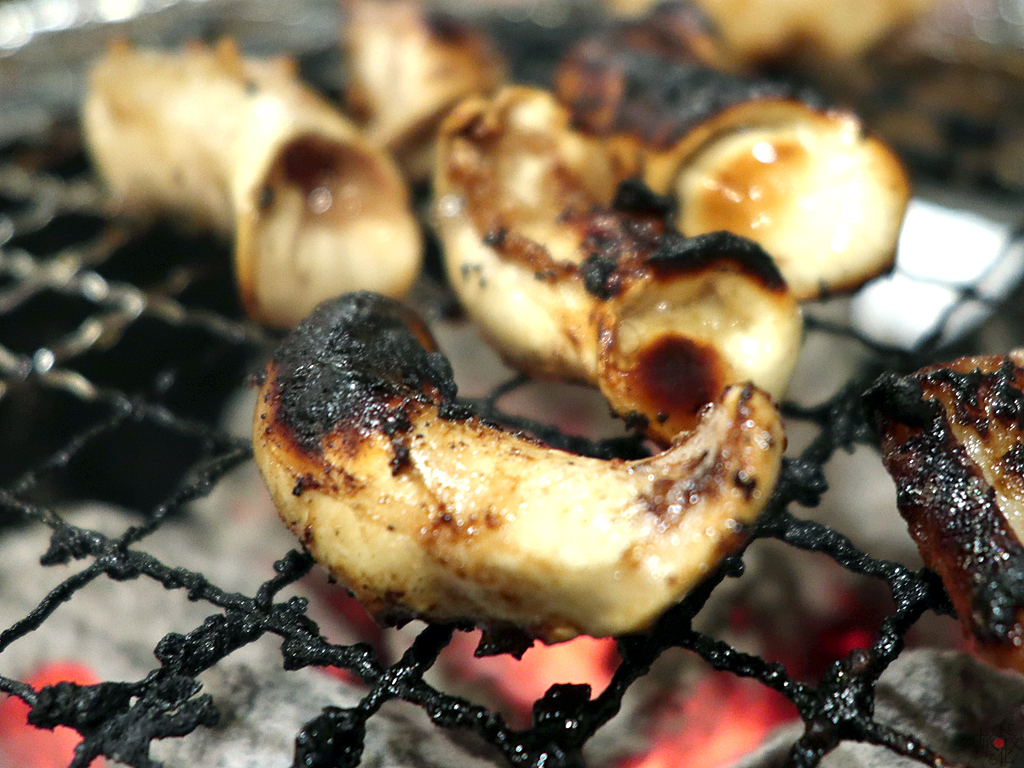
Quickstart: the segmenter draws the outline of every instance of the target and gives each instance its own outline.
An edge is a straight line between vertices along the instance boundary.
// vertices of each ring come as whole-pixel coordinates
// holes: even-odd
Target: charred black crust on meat
[[[580,228],[580,247],[587,254],[576,272],[588,293],[599,299],[608,300],[620,294],[631,281],[648,276],[668,280],[717,268],[727,263],[736,271],[754,278],[766,289],[776,293],[786,292],[787,285],[774,260],[760,245],[739,235],[723,231],[686,237],[673,228],[666,211],[674,205],[670,199],[655,194],[639,182],[620,184],[611,210],[597,207],[584,214],[565,212],[561,219]]]
[[[686,237],[674,231],[670,231],[663,237],[659,246],[645,261],[658,277],[671,277],[690,272],[699,272],[725,262],[732,264],[737,270],[756,279],[767,289],[780,294],[788,290],[785,281],[774,260],[759,244],[733,233],[721,231]]]
[[[454,403],[457,391],[449,362],[441,353],[427,351],[422,342],[430,335],[415,315],[396,301],[368,292],[355,292],[320,303],[285,340],[272,358],[275,375],[269,395],[277,400],[277,421],[289,431],[298,446],[307,452],[320,453],[322,439],[335,430],[380,431],[395,439],[411,427],[409,409],[417,404],[436,404],[443,419],[465,418],[467,407]],[[401,466],[400,453],[396,453],[396,472]]]
[[[823,106],[822,100],[814,94],[781,82],[740,78],[696,63],[674,60],[658,53],[629,46],[615,47],[589,40],[576,47],[561,65],[559,77],[559,96],[571,111],[573,128],[597,135],[626,134],[634,136],[650,147],[667,150],[700,124],[738,104],[762,100],[800,100],[815,108]]]
[[[897,504],[928,566],[942,575],[964,622],[984,645],[1008,647],[1020,632],[1019,612],[1024,610],[1024,548],[999,507],[996,493],[951,429],[950,418],[977,431],[984,438],[997,421],[1001,428],[1023,429],[1020,383],[1024,382],[1024,372],[1007,359],[993,370],[959,370],[949,367],[927,369],[909,377],[883,376],[865,395],[866,404],[882,436],[883,459],[897,486]],[[952,413],[938,400],[939,396],[952,405]]]
[[[675,198],[670,195],[661,195],[656,193],[639,178],[632,177],[622,180],[617,187],[611,206],[612,210],[625,214],[656,218],[666,221],[671,221],[675,214],[677,206]]]
[[[665,228],[664,219],[657,215],[642,215],[613,210],[596,209],[578,221],[582,236],[580,246],[588,255],[580,265],[579,274],[587,291],[598,299],[607,300],[621,293],[626,279],[642,264],[649,254],[657,250],[660,246]]]
[[[1001,362],[995,370],[985,371],[979,368],[962,372],[948,367],[938,367],[927,369],[920,376],[923,387],[945,386],[950,389],[955,405],[954,417],[960,425],[970,427],[978,431],[983,437],[987,435],[994,422],[1005,428],[1024,429],[1024,393],[1020,388],[1024,371],[1007,358]]]
[[[610,299],[621,290],[621,282],[616,278],[617,262],[613,257],[599,253],[592,253],[581,263],[580,272],[584,285],[588,293],[602,300]]]
[[[534,270],[537,279],[551,282],[580,279],[585,290],[597,299],[608,300],[617,296],[633,281],[652,277],[656,280],[672,280],[729,265],[731,270],[754,278],[767,290],[781,294],[789,289],[775,262],[759,244],[733,233],[722,231],[687,237],[678,232],[664,218],[596,207],[587,213],[565,213],[563,222],[576,226],[580,235],[580,248],[586,255],[578,266],[565,262],[556,263],[545,247],[513,231],[502,229],[502,238],[489,240],[502,259],[517,261]]]
[[[701,61],[705,53],[704,48],[710,45],[717,49],[723,42],[721,31],[704,10],[695,2],[688,0],[665,0],[654,5],[643,17],[621,20],[587,39],[593,45],[601,45],[612,51],[628,48],[643,51],[672,60],[685,61]]]

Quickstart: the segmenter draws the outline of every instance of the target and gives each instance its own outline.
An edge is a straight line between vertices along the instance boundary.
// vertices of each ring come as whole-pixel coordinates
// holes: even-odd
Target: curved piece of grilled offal
[[[86,144],[119,212],[137,216],[173,215],[234,238],[236,275],[243,304],[253,318],[273,326],[292,327],[322,299],[350,290],[370,289],[396,296],[404,295],[419,274],[422,246],[420,229],[411,211],[405,183],[391,159],[332,106],[300,82],[295,62],[285,59],[263,60],[243,57],[229,40],[212,47],[196,44],[174,53],[115,45],[93,65],[82,115]]]
[[[751,385],[730,387],[704,412],[697,428],[659,455],[635,461],[593,459],[554,449],[529,436],[481,419],[458,402],[447,359],[435,351],[428,329],[403,306],[375,294],[355,293],[322,303],[285,341],[267,368],[254,420],[254,447],[258,466],[283,518],[308,549],[379,618],[393,620],[471,621],[490,630],[514,626],[548,643],[563,641],[582,633],[603,637],[643,630],[745,540],[743,533],[765,506],[777,477],[785,443],[780,418],[770,398]]]
[[[892,267],[899,231],[911,191],[908,176],[895,152],[867,132],[858,117],[850,111],[825,105],[815,94],[783,83],[746,79],[712,69],[697,62],[674,59],[630,39],[604,40],[600,38],[581,42],[559,63],[556,94],[571,112],[574,128],[614,146],[617,152],[637,163],[645,182],[660,194],[670,194],[677,200],[676,224],[686,236],[726,230],[758,242],[775,260],[794,294],[801,300],[852,290]]]
[[[570,379],[598,386],[617,414],[644,423],[647,434],[666,445],[681,431],[694,428],[704,405],[715,400],[725,385],[750,381],[778,398],[784,392],[799,351],[803,323],[799,307],[771,258],[756,243],[722,231],[685,239],[667,225],[662,203],[637,183],[617,183],[630,175],[613,148],[571,129],[569,113],[550,94],[531,88],[507,87],[492,100],[475,99],[462,103],[442,126],[438,147],[436,226],[443,245],[449,278],[471,318],[508,363],[532,375]]]

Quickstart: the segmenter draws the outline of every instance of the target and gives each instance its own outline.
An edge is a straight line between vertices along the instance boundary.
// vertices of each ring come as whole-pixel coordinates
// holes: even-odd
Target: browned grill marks
[[[626,375],[633,381],[649,400],[653,411],[658,412],[695,414],[715,398],[726,382],[719,353],[682,336],[665,335],[643,350],[637,360],[634,368]]]

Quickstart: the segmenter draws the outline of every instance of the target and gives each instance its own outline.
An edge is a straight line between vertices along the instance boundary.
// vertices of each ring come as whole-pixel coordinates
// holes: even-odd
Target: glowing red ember
[[[702,677],[692,689],[687,698],[674,706],[670,704],[658,715],[652,736],[652,746],[646,754],[627,758],[618,768],[718,768],[729,764],[756,748],[778,725],[798,717],[794,706],[780,694],[753,680],[738,678],[729,673],[715,672]]]
[[[571,641],[550,646],[535,644],[518,660],[508,655],[479,658],[472,656],[480,640],[479,631],[471,633],[458,632],[439,658],[450,675],[487,691],[498,699],[497,707],[515,727],[529,725],[533,702],[541,698],[551,685],[558,683],[585,683],[590,685],[594,696],[601,692],[608,684],[620,661],[614,640],[609,638],[597,639],[583,635]]]
[[[52,730],[39,729],[27,723],[30,707],[17,697],[9,696],[0,703],[0,766],[14,768],[65,768],[73,760],[75,749],[83,738],[71,728],[59,726]],[[83,685],[91,685],[101,682],[98,676],[89,668],[79,662],[68,661],[48,663],[40,667],[24,681],[37,690],[61,682],[71,682]],[[91,764],[92,768],[104,768],[107,762],[102,758],[96,758]]]

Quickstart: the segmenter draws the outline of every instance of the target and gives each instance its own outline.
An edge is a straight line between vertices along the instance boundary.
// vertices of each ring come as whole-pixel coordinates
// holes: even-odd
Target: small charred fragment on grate
[[[703,413],[696,429],[656,456],[632,461],[594,459],[551,448],[536,439],[483,420],[458,404],[447,361],[421,345],[430,341],[422,324],[391,300],[363,292],[324,303],[287,339],[271,361],[253,422],[256,461],[285,522],[312,553],[382,621],[401,621],[416,617],[435,621],[476,623],[499,637],[512,625],[545,642],[561,642],[579,634],[616,635],[644,629],[746,540],[746,532],[771,496],[785,444],[780,418],[769,397],[750,385],[729,387]]]
[[[770,257],[757,244],[723,232],[687,239],[674,230],[666,216],[667,201],[633,177],[608,145],[571,129],[569,112],[543,91],[509,86],[491,101],[475,100],[462,104],[442,126],[436,182],[438,231],[442,241],[449,278],[469,314],[508,363],[532,375],[574,380],[598,386],[616,413],[645,428],[648,435],[663,444],[696,425],[702,408],[729,384],[749,381],[780,398],[798,354],[802,324],[799,308]]]
[[[746,79],[724,72],[636,34],[591,38],[574,47],[557,68],[557,97],[570,110],[572,128],[607,142],[622,162],[637,163],[644,179],[656,192],[677,197],[677,226],[688,236],[726,229],[758,242],[775,258],[792,290],[801,300],[853,289],[891,268],[901,221],[910,193],[908,178],[898,158],[880,141],[865,135],[860,121],[851,112],[827,107],[817,94],[780,82]]]
[[[965,629],[970,633],[980,654],[997,665],[1024,670],[1024,466],[1021,462],[1024,428],[1024,353],[1017,351],[1005,356],[970,357],[923,369],[905,378],[887,374],[867,393],[867,400],[882,434],[883,460],[897,483],[897,502],[927,565],[940,574]]]

